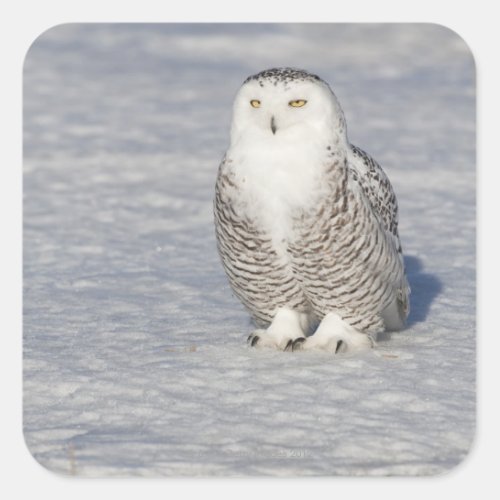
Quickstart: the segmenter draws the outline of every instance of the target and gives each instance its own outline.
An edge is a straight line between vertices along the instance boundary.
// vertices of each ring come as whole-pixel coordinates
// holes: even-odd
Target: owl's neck
[[[277,183],[285,182],[296,187],[301,191],[306,191],[311,186],[311,182],[324,175],[324,168],[332,163],[332,158],[342,160],[348,155],[349,147],[344,129],[338,134],[331,133],[323,134],[315,129],[298,128],[280,131],[275,134],[262,132],[258,130],[232,137],[231,145],[227,153],[227,157],[232,160],[234,173],[243,180],[254,183],[256,188],[263,189],[267,186],[273,185],[278,188]],[[274,191],[276,195],[286,192],[286,185],[282,189]]]

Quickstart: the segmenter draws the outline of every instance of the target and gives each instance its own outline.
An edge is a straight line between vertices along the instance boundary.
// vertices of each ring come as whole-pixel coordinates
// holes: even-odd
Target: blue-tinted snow
[[[25,147],[24,204],[24,431],[30,451],[41,464],[60,473],[83,475],[391,475],[437,474],[449,470],[467,455],[475,430],[475,101],[474,63],[466,46],[456,34],[436,25],[64,25],[44,33],[29,50],[24,70],[24,127]],[[400,206],[400,229],[413,294],[409,328],[384,338],[373,351],[356,357],[336,357],[319,352],[290,353],[247,349],[245,341],[252,328],[246,313],[231,293],[216,254],[212,218],[213,187],[218,164],[227,146],[232,98],[247,75],[275,65],[301,67],[317,73],[331,84],[346,113],[351,141],[370,152],[384,166],[396,189]]]

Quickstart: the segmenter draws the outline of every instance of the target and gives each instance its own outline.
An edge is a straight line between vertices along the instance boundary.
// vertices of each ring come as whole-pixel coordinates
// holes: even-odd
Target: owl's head
[[[277,140],[307,140],[308,137],[323,138],[327,141],[336,140],[346,140],[346,127],[343,112],[335,96],[326,82],[317,76],[302,70],[287,68],[275,68],[263,71],[246,79],[236,96],[233,108],[233,119],[231,133],[232,143],[248,136],[256,139]]]

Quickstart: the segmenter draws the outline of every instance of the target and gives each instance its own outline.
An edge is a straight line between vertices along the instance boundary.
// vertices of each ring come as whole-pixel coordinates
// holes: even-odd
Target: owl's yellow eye
[[[298,100],[293,100],[289,102],[289,106],[294,107],[302,107],[308,102],[305,100],[300,99]]]
[[[259,108],[261,106],[261,102],[262,101],[258,100],[255,99],[250,101],[251,106],[255,108]]]

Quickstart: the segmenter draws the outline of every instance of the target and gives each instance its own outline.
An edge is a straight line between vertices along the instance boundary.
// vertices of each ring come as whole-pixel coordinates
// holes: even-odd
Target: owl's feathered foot
[[[305,339],[305,332],[308,327],[308,319],[306,314],[297,312],[287,308],[283,308],[278,310],[270,326],[266,329],[260,329],[256,330],[248,337],[247,342],[251,347],[269,347],[281,350],[289,350],[290,342],[300,339]]]
[[[336,313],[329,313],[322,320],[317,330],[312,336],[305,338],[300,337],[289,342],[286,349],[293,351],[315,349],[325,350],[336,354],[343,353],[347,353],[369,349],[374,346],[374,340],[370,335],[360,332],[345,322]]]

